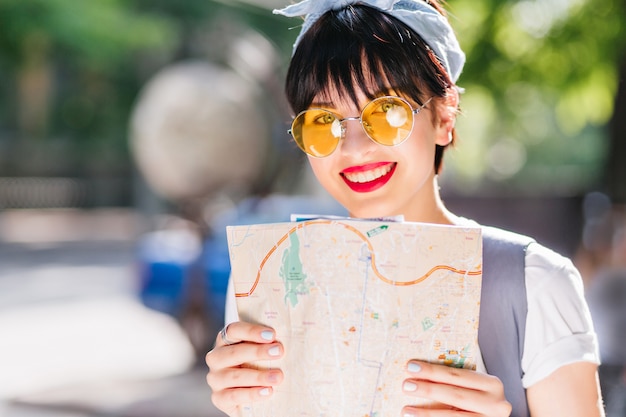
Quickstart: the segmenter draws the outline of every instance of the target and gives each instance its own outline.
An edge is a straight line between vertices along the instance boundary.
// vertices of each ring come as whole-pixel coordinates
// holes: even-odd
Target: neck
[[[419,201],[412,201],[411,206],[406,208],[404,215],[406,221],[422,222],[429,223],[444,224],[449,225],[456,224],[456,216],[447,209],[441,199],[439,191],[438,178],[435,174],[430,178],[430,184],[425,185],[423,194],[419,196]]]

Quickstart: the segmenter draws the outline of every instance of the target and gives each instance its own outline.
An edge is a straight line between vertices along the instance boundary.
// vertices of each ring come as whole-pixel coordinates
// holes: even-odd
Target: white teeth
[[[388,165],[381,167],[368,171],[356,173],[344,173],[345,177],[351,182],[362,183],[373,181],[385,175],[390,172],[393,166],[392,164],[388,164]]]

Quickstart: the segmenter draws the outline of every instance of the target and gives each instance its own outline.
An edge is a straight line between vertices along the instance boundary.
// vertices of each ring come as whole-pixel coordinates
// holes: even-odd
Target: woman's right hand
[[[206,354],[206,363],[209,368],[206,381],[212,390],[212,400],[215,406],[230,416],[236,416],[240,406],[269,398],[273,392],[273,388],[283,382],[283,374],[280,369],[260,370],[250,367],[250,363],[261,360],[274,360],[282,357],[284,350],[282,344],[276,341],[274,330],[265,326],[257,325],[244,322],[235,322],[228,325],[225,332],[221,332],[217,335],[214,349]]]

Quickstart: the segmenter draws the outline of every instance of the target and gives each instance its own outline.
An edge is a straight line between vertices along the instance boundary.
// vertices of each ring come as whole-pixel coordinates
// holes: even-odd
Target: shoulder
[[[535,242],[528,245],[525,258],[525,268],[527,285],[529,292],[534,289],[535,292],[540,292],[550,288],[555,290],[568,289],[578,297],[582,297],[584,292],[583,282],[577,269],[570,259],[538,243]]]

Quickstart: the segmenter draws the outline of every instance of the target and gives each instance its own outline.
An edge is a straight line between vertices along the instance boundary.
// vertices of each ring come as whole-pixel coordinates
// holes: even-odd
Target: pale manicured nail
[[[409,412],[405,413],[404,412],[403,417],[415,417],[415,415],[411,413],[407,413]]]
[[[263,388],[259,391],[259,395],[264,396],[269,396],[270,394],[270,389],[268,388]]]
[[[261,333],[261,337],[265,340],[271,341],[274,339],[274,335],[273,331],[270,331],[266,330]]]
[[[273,346],[268,350],[268,354],[271,356],[279,356],[281,352],[279,346]]]
[[[421,366],[416,363],[411,362],[411,363],[408,364],[407,369],[408,371],[413,373],[417,373],[421,371]]]
[[[403,385],[403,389],[408,392],[412,392],[417,390],[417,385],[414,383],[409,381],[405,381]]]

